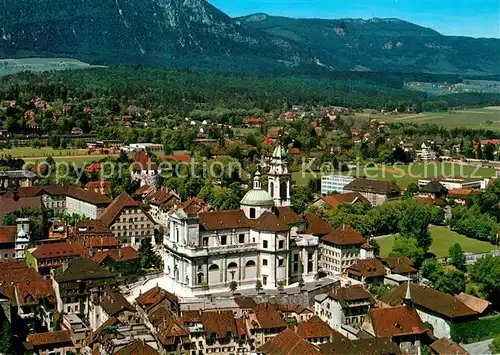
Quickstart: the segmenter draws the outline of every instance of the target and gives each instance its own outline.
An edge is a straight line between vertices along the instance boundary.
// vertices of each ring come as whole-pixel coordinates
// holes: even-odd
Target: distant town
[[[324,104],[285,104],[271,109],[246,108],[195,108],[188,117],[160,112],[161,108],[104,98],[70,99],[69,93],[28,96],[11,86],[0,107],[0,287],[1,321],[0,354],[160,354],[164,355],[239,354],[285,355],[308,354],[479,354],[500,352],[500,228],[500,136],[494,129],[500,114],[498,105],[452,110],[444,100],[423,104],[409,100],[385,103],[384,107],[364,109]],[[430,114],[467,115],[474,111],[484,120],[475,128],[432,124]],[[56,86],[40,87],[25,90],[56,92]]]

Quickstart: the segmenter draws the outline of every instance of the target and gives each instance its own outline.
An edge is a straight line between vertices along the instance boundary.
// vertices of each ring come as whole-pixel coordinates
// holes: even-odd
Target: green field
[[[444,162],[419,163],[409,165],[381,166],[365,169],[361,168],[357,171],[346,172],[342,174],[350,174],[356,176],[364,176],[368,178],[374,179],[394,181],[405,186],[408,183],[413,182],[417,183],[419,179],[426,177],[451,176],[460,177],[488,178],[495,175],[495,169],[491,168],[479,168]],[[321,177],[321,173],[301,172],[292,172],[292,179],[299,185],[306,185],[313,176]]]
[[[10,75],[18,72],[29,71],[35,72],[50,71],[73,69],[86,69],[94,67],[98,67],[80,61],[75,59],[67,58],[22,58],[20,59],[0,59],[0,76]]]
[[[500,130],[500,107],[492,107],[490,108],[483,108],[464,110],[460,110],[445,112],[430,112],[417,114],[377,115],[370,115],[370,118],[375,118],[380,121],[385,121],[391,123],[401,123],[434,124],[448,128],[453,128],[460,127],[474,129],[483,129]]]
[[[430,228],[433,239],[433,242],[429,250],[438,257],[447,257],[449,248],[455,243],[459,243],[461,246],[464,252],[477,253],[481,253],[490,251],[496,249],[496,247],[490,243],[471,238],[465,236],[449,230],[448,228],[441,226],[431,226]],[[394,235],[376,239],[381,248],[380,256],[388,256],[392,250],[394,243]]]
[[[86,149],[81,150],[79,149],[54,149],[50,147],[35,148],[29,147],[16,147],[9,149],[0,149],[0,156],[5,156],[9,155],[13,157],[19,157],[23,158],[30,157],[62,156],[75,155],[79,155],[86,154]]]

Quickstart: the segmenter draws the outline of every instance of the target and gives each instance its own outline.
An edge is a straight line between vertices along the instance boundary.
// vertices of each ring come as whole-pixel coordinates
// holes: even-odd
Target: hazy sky
[[[293,17],[324,18],[369,18],[373,17],[388,18],[400,18],[423,26],[432,28],[446,35],[460,35],[476,37],[493,37],[500,38],[500,0],[346,0],[342,1],[338,0],[207,0],[230,16],[239,16],[259,12],[263,12],[274,15]]]

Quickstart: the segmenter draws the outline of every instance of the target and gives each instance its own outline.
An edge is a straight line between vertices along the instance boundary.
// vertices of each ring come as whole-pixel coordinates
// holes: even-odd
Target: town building
[[[127,284],[137,281],[139,265],[139,254],[135,249],[129,246],[114,248],[109,250],[97,251],[91,256],[91,259],[98,264],[104,267],[111,272],[115,273],[116,275],[117,282]]]
[[[298,324],[296,328],[296,333],[301,337],[311,343],[316,345],[331,342],[336,338],[345,338],[340,333],[332,329],[327,323],[322,320],[317,316],[313,316],[306,321],[303,321]]]
[[[432,161],[436,160],[437,156],[436,152],[430,147],[429,147],[424,143],[422,143],[421,148],[421,149],[415,151],[417,159],[418,159],[425,162]]]
[[[329,195],[335,192],[335,193],[344,194],[344,187],[356,179],[352,176],[342,175],[328,175],[321,177],[321,195],[325,196]]]
[[[437,355],[447,355],[451,354],[458,355],[470,355],[463,347],[447,338],[443,337],[433,342],[430,346],[432,354]]]
[[[261,346],[286,328],[286,324],[278,311],[276,305],[268,303],[262,303],[256,305],[250,312],[246,318],[246,326],[249,332],[249,340],[253,349]]]
[[[430,198],[434,199],[441,198],[446,198],[446,197],[448,193],[448,189],[442,185],[439,181],[435,180],[432,180],[427,184],[419,188],[418,196],[422,198]]]
[[[95,331],[111,318],[115,317],[123,324],[134,324],[138,323],[139,317],[138,319],[136,308],[130,304],[120,292],[106,288],[105,290],[92,292],[91,297],[91,302],[89,302],[89,318],[90,328]]]
[[[448,198],[453,199],[455,203],[461,205],[465,205],[468,199],[481,194],[481,191],[467,188],[454,188],[450,190],[448,194]]]
[[[305,221],[287,206],[290,194],[290,177],[284,163],[281,149],[276,148],[271,168],[274,174],[269,176],[268,188],[274,191],[279,181],[282,191],[274,197],[260,186],[260,174],[255,175],[252,189],[241,200],[239,210],[208,212],[190,214],[179,207],[170,213],[170,228],[164,239],[165,251],[165,275],[190,291],[200,291],[205,284],[212,288],[227,288],[230,281],[236,281],[239,287],[254,287],[257,280],[261,281],[264,288],[275,288],[281,280],[286,286],[301,279],[312,280],[317,271],[317,237],[305,233]]]
[[[320,208],[324,208],[324,206],[328,206],[333,209],[336,209],[339,205],[344,204],[348,204],[352,205],[357,204],[369,204],[371,203],[358,192],[354,192],[352,193],[334,194],[326,196],[322,196],[314,202],[313,206]]]
[[[71,352],[75,352],[76,350],[69,335],[69,331],[65,330],[50,332],[29,334],[25,346],[27,352],[31,352],[37,354],[65,354]]]
[[[371,308],[375,305],[375,301],[369,292],[364,289],[362,285],[352,285],[347,287],[334,288],[332,292],[315,296],[315,311],[317,315],[333,329],[348,337],[357,338],[356,334],[361,328]]]
[[[372,205],[377,206],[385,202],[399,199],[401,194],[400,188],[393,182],[388,181],[368,179],[362,178],[357,178],[345,186],[344,189],[345,192],[357,192],[364,196]]]
[[[51,276],[54,288],[57,298],[57,310],[66,314],[75,314],[81,316],[84,320],[88,320],[89,316],[91,297],[91,293],[96,292],[115,287],[116,284],[115,275],[90,259],[77,258],[65,263],[60,267],[52,271]]]
[[[88,250],[80,244],[73,244],[64,241],[60,242],[48,242],[32,248],[29,248],[26,252],[26,261],[27,265],[33,268],[48,279],[50,275],[51,270],[58,268],[64,264],[76,258],[89,257]]]
[[[69,185],[50,185],[46,186],[41,186],[21,187],[17,189],[12,189],[8,191],[4,197],[17,198],[41,198],[41,202],[44,208],[51,210],[57,213],[71,215],[75,214],[84,216],[88,218],[96,218],[111,201],[108,197],[92,191],[88,191],[78,187]]]
[[[444,176],[446,177],[426,178],[419,179],[418,184],[419,187],[423,187],[428,184],[432,181],[437,181],[449,191],[456,189],[481,189],[484,184],[484,178],[468,178],[448,177]]]
[[[361,257],[362,246],[370,247],[362,235],[349,225],[342,224],[328,234],[320,238],[319,247],[319,266],[322,271],[330,275],[337,274],[343,274],[346,270],[348,268],[357,262]]]
[[[384,283],[384,279],[386,275],[386,270],[384,266],[381,261],[375,258],[371,258],[369,259],[361,259],[347,269],[346,272],[347,276],[351,279],[361,282],[366,285],[370,284],[379,283]]]
[[[32,186],[35,179],[37,175],[31,171],[25,170],[10,170],[6,171],[0,171],[0,192],[4,191],[10,188],[16,187],[28,187]]]
[[[116,197],[113,201],[99,216],[99,219],[111,230],[115,237],[121,244],[128,245],[138,248],[142,240],[146,239],[154,241],[155,222],[149,213],[141,205],[125,192]]]
[[[322,353],[318,347],[310,343],[293,331],[289,329],[285,329],[267,342],[259,347],[257,350],[257,354],[268,355],[293,355],[297,354],[306,355],[319,355],[327,353]]]
[[[16,219],[17,226],[0,226],[0,260],[4,261],[9,260],[24,259],[26,249],[30,241],[29,219],[25,218]]]
[[[408,282],[394,288],[378,300],[384,304],[391,306],[398,306],[404,303],[408,293],[411,292],[411,299],[412,305],[422,320],[422,321],[427,322],[433,326],[433,333],[437,338],[445,337],[449,338],[451,333],[450,322],[466,322],[477,318],[480,314],[466,305],[458,298],[452,295],[434,289],[426,286],[413,284],[408,288]]]
[[[133,180],[139,180],[141,186],[146,185],[156,185],[158,176],[161,174],[161,170],[158,164],[154,162],[148,152],[142,151],[132,157],[133,161],[131,165],[132,169],[131,176]]]

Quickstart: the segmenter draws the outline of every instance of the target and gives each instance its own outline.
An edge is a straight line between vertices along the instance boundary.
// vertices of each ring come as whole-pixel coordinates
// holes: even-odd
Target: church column
[[[313,271],[315,275],[317,273],[318,263],[318,250],[316,249],[314,250],[313,265]]]

